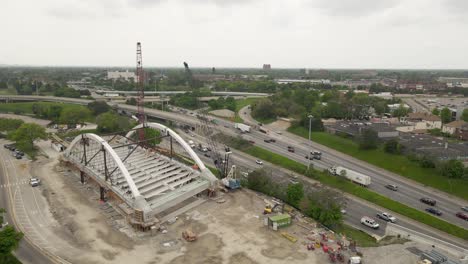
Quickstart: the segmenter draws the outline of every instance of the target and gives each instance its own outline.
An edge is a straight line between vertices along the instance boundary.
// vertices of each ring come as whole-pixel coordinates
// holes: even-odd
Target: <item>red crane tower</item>
[[[138,111],[138,119],[140,124],[144,124],[145,122],[144,107],[144,74],[142,62],[142,56],[141,43],[137,41],[137,50],[136,63],[137,61],[136,76],[137,80],[136,83],[136,87],[138,91],[137,107]],[[144,128],[140,128],[142,129],[139,129],[139,139],[140,141],[144,140],[145,136],[144,132]]]

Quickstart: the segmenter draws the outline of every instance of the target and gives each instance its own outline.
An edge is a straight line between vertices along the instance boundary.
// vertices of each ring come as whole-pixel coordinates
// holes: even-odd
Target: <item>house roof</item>
[[[444,126],[448,127],[459,128],[463,127],[464,125],[468,124],[468,123],[462,120],[456,120],[458,121],[454,121],[446,124]]]
[[[431,114],[419,112],[415,112],[417,113],[409,113],[408,115],[408,119],[412,119],[415,120],[415,119],[427,121],[441,121],[441,118],[438,116]]]

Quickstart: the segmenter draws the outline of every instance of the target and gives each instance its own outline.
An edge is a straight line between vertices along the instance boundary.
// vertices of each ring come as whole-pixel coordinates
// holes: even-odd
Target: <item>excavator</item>
[[[284,211],[284,203],[276,203],[273,205],[270,203],[269,203],[265,206],[263,214],[269,214],[274,212],[278,212],[283,213]]]

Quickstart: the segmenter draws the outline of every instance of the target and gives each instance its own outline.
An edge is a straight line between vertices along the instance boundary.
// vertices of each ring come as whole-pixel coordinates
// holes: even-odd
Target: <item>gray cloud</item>
[[[366,16],[380,13],[385,11],[398,5],[401,0],[316,0],[308,4],[310,4],[313,7],[322,10],[325,14],[335,16],[343,16],[347,17],[360,16]]]

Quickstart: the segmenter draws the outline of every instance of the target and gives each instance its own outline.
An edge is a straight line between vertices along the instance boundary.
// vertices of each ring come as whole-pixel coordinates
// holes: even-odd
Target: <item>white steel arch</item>
[[[64,154],[69,157],[71,151],[74,147],[83,137],[91,139],[101,144],[105,149],[111,156],[113,160],[118,167],[128,184],[129,188],[134,196],[136,201],[141,199],[136,199],[142,196],[139,191],[129,173],[126,167],[120,158],[110,145],[104,139],[97,135],[92,133],[88,133],[81,135],[77,136],[71,143]]]
[[[199,157],[183,138],[174,131],[171,129],[161,124],[152,122],[149,122],[144,124],[146,128],[147,127],[154,128],[159,130],[167,135],[169,135],[172,137],[179,143],[195,162],[199,168],[201,172],[209,171],[211,175],[211,172],[206,167]],[[143,124],[139,124],[139,125],[135,126],[132,131],[129,131],[125,137],[129,138],[137,131],[136,129],[143,127]]]

